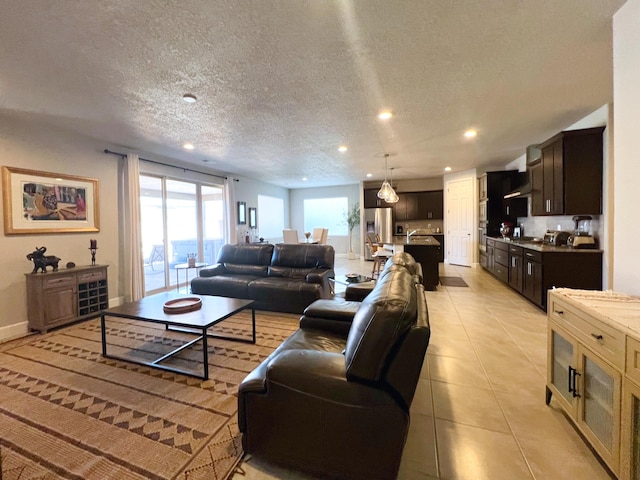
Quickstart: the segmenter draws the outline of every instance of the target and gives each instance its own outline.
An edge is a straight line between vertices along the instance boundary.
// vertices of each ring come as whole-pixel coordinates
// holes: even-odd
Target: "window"
[[[328,228],[331,235],[348,235],[348,228],[346,224],[345,215],[348,210],[348,197],[338,197],[334,198],[304,199],[304,228],[306,232],[312,232],[314,227]]]
[[[282,199],[263,195],[258,195],[258,228],[259,236],[267,239],[272,238],[281,238],[284,227],[284,203]]]

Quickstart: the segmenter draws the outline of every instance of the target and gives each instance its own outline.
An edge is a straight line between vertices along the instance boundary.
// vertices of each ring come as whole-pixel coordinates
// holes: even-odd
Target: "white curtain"
[[[125,201],[124,213],[125,217],[124,253],[125,265],[124,271],[125,279],[125,293],[128,302],[143,299],[145,290],[144,279],[142,251],[140,202],[140,180],[139,157],[134,153],[129,153],[125,159],[124,177]]]
[[[233,244],[237,243],[237,216],[235,196],[235,186],[236,180],[232,177],[228,176],[225,180],[224,185],[225,186],[224,190],[226,210],[226,218],[227,242]]]

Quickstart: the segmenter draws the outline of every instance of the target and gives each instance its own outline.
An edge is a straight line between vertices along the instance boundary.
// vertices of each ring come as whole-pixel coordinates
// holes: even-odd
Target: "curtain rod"
[[[227,180],[229,177],[209,173],[195,170],[189,168],[181,167],[153,160],[151,160],[139,157],[139,160],[173,168],[180,169],[184,171],[187,171],[215,177]],[[106,149],[104,151],[105,154],[111,154],[124,158],[128,155]],[[239,181],[238,179],[234,179],[235,182]]]

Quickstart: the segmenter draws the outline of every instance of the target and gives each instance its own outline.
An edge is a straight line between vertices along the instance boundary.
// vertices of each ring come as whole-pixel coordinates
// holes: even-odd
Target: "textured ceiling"
[[[44,0],[0,0],[0,115],[16,115],[49,122],[127,148],[193,163],[201,170],[211,168],[288,187],[352,184],[364,180],[367,172],[383,178],[383,152],[398,153],[388,161],[395,178],[419,178],[441,175],[445,166],[451,166],[454,172],[489,165],[501,165],[523,154],[527,145],[541,141],[612,100],[612,16],[625,0],[509,0],[444,2],[440,0],[361,1],[295,0],[86,0],[49,2]],[[395,116],[385,124],[375,117],[381,109],[390,109]],[[467,128],[477,128],[479,137],[470,141],[461,136]],[[188,104],[180,99],[187,92],[197,95],[198,103]],[[196,145],[192,152],[181,148],[186,141]],[[336,150],[341,143],[350,147],[345,154]]]

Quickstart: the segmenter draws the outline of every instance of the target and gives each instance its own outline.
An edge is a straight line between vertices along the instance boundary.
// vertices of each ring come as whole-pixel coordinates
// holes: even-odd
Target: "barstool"
[[[368,248],[369,246],[374,262],[371,276],[373,280],[379,277],[380,272],[383,268],[388,258],[390,258],[393,254],[393,252],[379,247],[379,245],[372,242],[371,238],[367,236]]]

